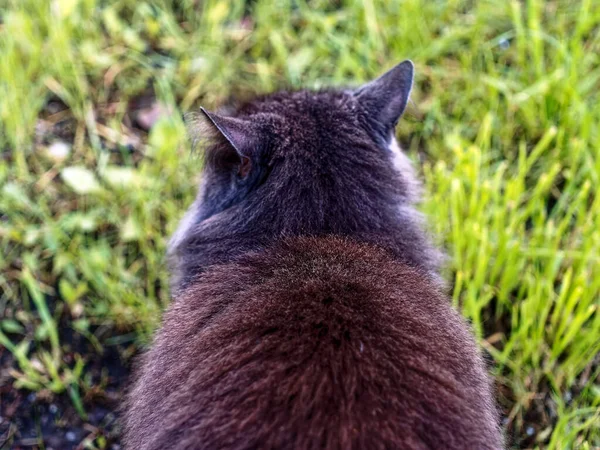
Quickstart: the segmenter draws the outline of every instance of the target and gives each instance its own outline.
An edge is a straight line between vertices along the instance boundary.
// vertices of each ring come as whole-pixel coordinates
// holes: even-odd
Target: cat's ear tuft
[[[390,130],[394,128],[402,115],[407,105],[413,84],[414,74],[414,64],[409,60],[405,60],[378,78],[366,84],[358,89],[355,94],[362,107],[367,111],[371,118]]]

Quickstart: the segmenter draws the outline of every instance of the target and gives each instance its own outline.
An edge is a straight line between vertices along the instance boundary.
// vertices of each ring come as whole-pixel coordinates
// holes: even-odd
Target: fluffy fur
[[[503,446],[489,380],[470,330],[442,292],[438,274],[439,254],[430,244],[413,207],[418,185],[404,156],[394,146],[392,131],[406,103],[411,86],[399,85],[402,98],[378,101],[383,86],[374,82],[362,90],[281,93],[261,98],[239,108],[230,119],[206,113],[213,122],[213,138],[199,195],[171,242],[170,255],[173,273],[174,298],[128,398],[125,437],[128,449],[391,449],[499,449]],[[406,82],[407,66],[403,70],[384,82]]]

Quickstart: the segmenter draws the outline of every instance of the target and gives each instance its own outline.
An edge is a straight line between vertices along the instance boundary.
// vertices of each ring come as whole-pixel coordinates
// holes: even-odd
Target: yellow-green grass
[[[70,397],[76,409],[85,417],[85,394],[98,388],[86,372],[90,354],[66,361],[64,351],[71,350],[65,327],[86,337],[99,351],[117,341],[128,343],[131,350],[147,341],[169,299],[164,253],[166,239],[193,198],[200,162],[190,151],[180,113],[280,88],[359,84],[408,57],[417,67],[416,89],[397,134],[425,179],[426,197],[422,205],[432,229],[449,256],[447,271],[453,302],[470,321],[491,362],[512,448],[597,448],[600,444],[600,195],[600,3],[593,0],[542,1],[454,0],[274,1],[0,0],[0,344],[10,351],[15,361],[11,374],[16,387]],[[161,117],[137,143],[128,116],[132,100],[155,97],[172,115]],[[65,159],[49,156],[48,147],[60,139],[72,147]],[[49,105],[60,103],[68,109],[53,115]],[[115,335],[108,344],[99,330],[108,328]]]

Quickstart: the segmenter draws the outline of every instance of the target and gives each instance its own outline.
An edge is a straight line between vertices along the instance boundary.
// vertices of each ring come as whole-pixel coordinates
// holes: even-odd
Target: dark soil
[[[84,354],[87,362],[86,373],[91,375],[91,385],[83,396],[86,419],[80,417],[67,393],[53,394],[46,391],[35,393],[15,388],[7,373],[15,366],[11,353],[0,347],[0,449],[29,450],[39,449],[52,450],[71,450],[88,448],[84,444],[94,442],[96,448],[103,448],[115,450],[122,448],[119,442],[119,408],[128,376],[130,359],[123,359],[124,348],[105,346],[102,354],[98,354],[94,349],[86,348],[91,352]],[[79,350],[84,350],[78,341],[80,336],[75,335],[74,340]]]

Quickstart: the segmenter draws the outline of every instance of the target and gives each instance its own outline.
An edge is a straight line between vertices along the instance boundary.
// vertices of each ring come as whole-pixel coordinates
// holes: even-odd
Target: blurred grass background
[[[451,258],[447,271],[454,303],[471,322],[491,362],[510,448],[600,449],[600,154],[600,3],[594,0],[515,1],[481,0],[198,1],[0,0],[0,362],[0,386],[5,418],[12,419],[5,406],[32,392],[36,402],[66,398],[87,430],[78,448],[107,448],[118,440],[118,433],[90,423],[89,413],[96,402],[106,401],[108,385],[117,385],[111,402],[117,403],[126,377],[113,375],[112,365],[129,367],[130,359],[149,338],[169,300],[164,244],[193,197],[201,163],[190,152],[180,114],[200,106],[214,107],[230,100],[282,88],[358,85],[407,57],[415,61],[417,72],[413,101],[398,130],[399,140],[419,166],[428,193],[422,208]],[[28,436],[16,420],[7,432],[42,449],[47,438],[39,422]],[[54,417],[57,430],[70,427],[69,420]]]

